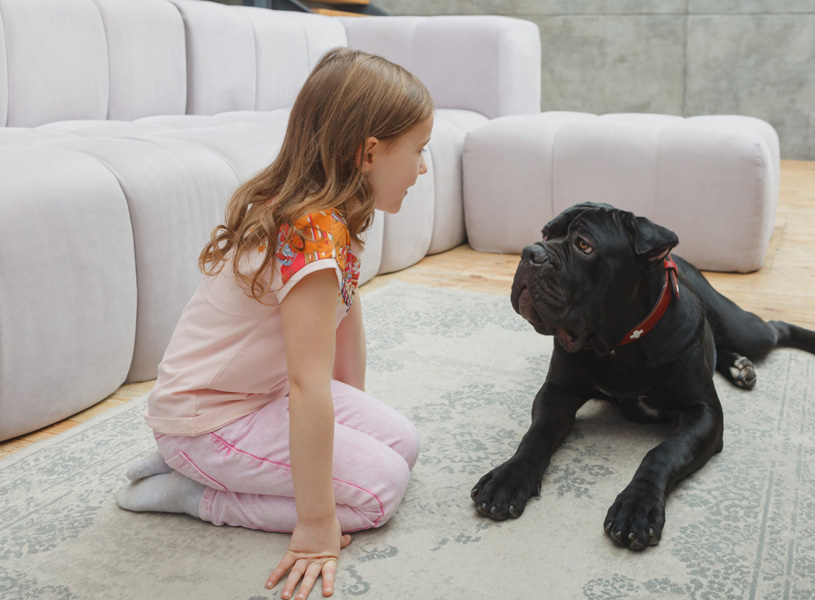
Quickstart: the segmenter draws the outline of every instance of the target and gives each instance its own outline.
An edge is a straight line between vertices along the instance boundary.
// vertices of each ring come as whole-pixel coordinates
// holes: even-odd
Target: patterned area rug
[[[597,401],[580,411],[574,433],[556,455],[544,479],[541,497],[531,500],[522,518],[495,524],[475,514],[468,492],[482,474],[510,456],[528,425],[531,402],[545,375],[553,339],[537,335],[511,308],[506,298],[395,283],[364,297],[369,353],[368,391],[399,409],[416,423],[422,437],[422,452],[403,504],[391,522],[377,531],[358,533],[341,558],[335,597],[398,600],[447,598],[664,599],[809,599],[815,596],[815,397],[815,360],[805,353],[780,349],[759,367],[759,383],[753,392],[738,391],[717,376],[716,383],[726,411],[725,451],[680,485],[670,497],[662,543],[639,554],[617,548],[606,537],[601,526],[608,506],[631,478],[642,456],[668,432],[664,427],[631,424]],[[205,524],[187,516],[129,513],[118,508],[112,495],[125,483],[124,470],[134,459],[152,451],[151,435],[141,418],[143,397],[0,463],[0,599],[200,599],[259,600],[279,597],[280,587],[270,593],[262,585],[287,546],[288,536]]]

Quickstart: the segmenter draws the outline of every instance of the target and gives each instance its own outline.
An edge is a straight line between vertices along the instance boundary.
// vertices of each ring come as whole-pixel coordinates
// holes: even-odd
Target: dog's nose
[[[543,247],[537,244],[532,244],[523,248],[521,257],[523,261],[531,262],[538,265],[546,263],[548,260],[548,254],[543,248]]]

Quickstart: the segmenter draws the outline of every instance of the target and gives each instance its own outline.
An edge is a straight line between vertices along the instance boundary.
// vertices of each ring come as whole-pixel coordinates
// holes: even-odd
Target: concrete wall
[[[703,114],[740,114],[762,118],[773,125],[779,133],[783,158],[815,160],[815,0],[371,0],[391,15],[497,14],[533,20],[540,28],[542,45],[542,109],[596,112],[651,112],[689,116]]]

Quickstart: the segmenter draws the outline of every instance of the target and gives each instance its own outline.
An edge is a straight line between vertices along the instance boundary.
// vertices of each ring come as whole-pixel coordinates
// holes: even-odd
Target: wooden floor
[[[782,161],[780,197],[774,232],[764,267],[755,273],[745,274],[707,273],[708,277],[717,289],[745,308],[767,319],[787,320],[815,330],[815,217],[815,162]],[[393,279],[414,283],[508,296],[518,256],[477,253],[465,245],[444,253],[427,257],[418,264],[397,273],[377,277],[361,288],[362,297]],[[71,428],[102,412],[149,391],[155,382],[124,385],[102,402],[66,420],[44,429],[0,444],[0,458]]]

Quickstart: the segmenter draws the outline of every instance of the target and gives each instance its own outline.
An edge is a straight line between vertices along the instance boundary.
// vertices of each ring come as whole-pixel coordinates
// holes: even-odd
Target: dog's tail
[[[778,347],[790,347],[806,351],[815,355],[815,331],[810,330],[781,321],[770,321],[769,324],[778,331],[777,344]]]

